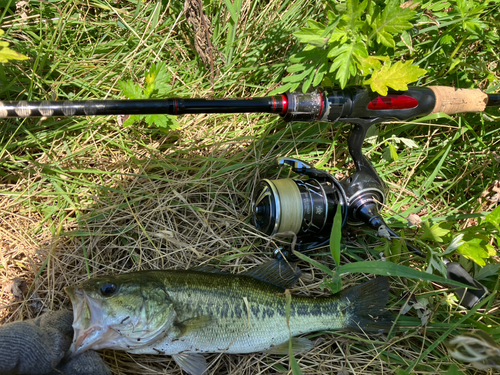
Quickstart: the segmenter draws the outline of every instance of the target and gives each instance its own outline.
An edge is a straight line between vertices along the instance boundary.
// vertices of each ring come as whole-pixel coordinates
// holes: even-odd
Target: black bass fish
[[[392,325],[391,315],[384,309],[389,297],[389,284],[387,278],[378,278],[331,296],[315,298],[296,295],[286,296],[285,289],[296,283],[300,274],[282,261],[274,260],[241,275],[216,272],[212,269],[141,271],[114,276],[96,278],[66,289],[73,305],[74,315],[74,339],[70,351],[75,354],[91,349],[111,348],[137,354],[160,354],[171,355],[179,366],[191,375],[202,375],[208,366],[202,353],[248,353],[262,351],[287,355],[290,337],[322,330],[341,330],[379,332],[388,330]],[[306,351],[312,348],[312,342],[305,338],[294,337],[291,342],[294,352]],[[287,297],[289,302],[289,323],[286,315]]]

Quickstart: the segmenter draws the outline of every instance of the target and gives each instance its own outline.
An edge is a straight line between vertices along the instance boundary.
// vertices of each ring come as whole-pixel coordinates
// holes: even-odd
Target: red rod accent
[[[409,109],[414,108],[418,106],[418,100],[410,96],[403,95],[390,94],[386,96],[379,96],[371,101],[368,105],[368,110],[388,110],[405,109]]]
[[[288,100],[286,95],[282,95],[282,105],[283,107],[282,114],[286,114],[288,110]]]
[[[323,111],[324,106],[323,101],[323,94],[320,90],[319,92],[320,96],[320,100],[321,104],[319,113],[318,120],[321,118]]]

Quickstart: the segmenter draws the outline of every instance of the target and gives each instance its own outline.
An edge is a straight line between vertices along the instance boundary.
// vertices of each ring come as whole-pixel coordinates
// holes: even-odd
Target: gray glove
[[[73,314],[68,311],[59,311],[45,314],[35,319],[21,322],[10,323],[0,327],[0,374],[53,375],[70,374],[81,375],[85,374],[94,375],[110,375],[111,371],[104,363],[97,352],[90,350],[75,357],[66,362],[62,361],[71,344],[73,336],[72,322]]]

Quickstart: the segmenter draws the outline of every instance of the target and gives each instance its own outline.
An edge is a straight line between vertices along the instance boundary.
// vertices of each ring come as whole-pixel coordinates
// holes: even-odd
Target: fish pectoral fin
[[[176,326],[179,331],[178,337],[181,337],[189,333],[205,327],[211,323],[211,317],[207,316],[199,316],[192,318],[177,323]]]
[[[306,338],[293,337],[291,340],[292,348],[293,355],[309,351],[315,346],[312,341]],[[267,350],[266,353],[271,354],[289,355],[289,349],[290,341],[287,341],[277,346],[275,346]]]
[[[295,264],[282,259],[274,259],[241,274],[248,276],[279,286],[285,289],[289,289],[295,285],[299,279],[302,273],[299,267]]]
[[[202,354],[192,353],[181,353],[177,354],[173,354],[172,356],[175,362],[186,372],[191,375],[202,375],[207,369],[207,363],[205,358]]]

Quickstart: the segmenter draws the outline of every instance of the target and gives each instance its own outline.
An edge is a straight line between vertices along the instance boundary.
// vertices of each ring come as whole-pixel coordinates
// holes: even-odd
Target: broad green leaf
[[[389,59],[388,57],[374,56],[369,56],[365,57],[361,56],[356,56],[356,57],[358,61],[358,65],[362,75],[366,76],[372,72],[372,71],[376,71],[381,69],[382,67],[382,62],[380,61],[388,61]]]
[[[373,31],[372,35],[376,36],[377,42],[391,48],[395,48],[395,43],[392,34],[397,34],[401,33],[405,30],[411,29],[413,26],[409,21],[415,17],[416,12],[409,8],[403,8],[399,6],[399,0],[389,0],[386,5],[383,11],[377,16],[373,20],[371,27]]]
[[[312,50],[304,50],[297,53],[291,56],[290,57],[290,62],[295,63],[305,63],[318,58],[317,54],[318,50],[315,46]]]
[[[133,83],[133,81],[129,80],[127,81],[119,81],[118,84],[122,91],[123,95],[130,99],[143,99],[144,97],[143,91],[141,87],[140,86]]]
[[[478,33],[482,30],[487,28],[488,26],[489,25],[484,22],[482,22],[476,19],[477,20],[472,20],[470,19],[463,23],[463,27],[465,31],[466,30],[473,32]]]
[[[396,147],[391,143],[389,145],[389,149],[391,158],[393,161],[397,161],[399,158]]]
[[[452,71],[456,66],[462,63],[462,60],[458,58],[457,58],[455,59],[454,59],[450,65],[449,70],[448,68],[448,72]]]
[[[381,240],[382,244],[378,246],[377,246],[373,249],[376,250],[379,254],[382,253],[386,256],[390,253],[390,249],[391,243],[390,241],[384,238],[379,239]]]
[[[357,71],[355,56],[356,54],[361,55],[365,54],[366,48],[364,44],[356,42],[357,43],[346,43],[339,47],[331,50],[328,54],[328,57],[333,58],[333,62],[329,70],[330,74],[336,71],[336,79],[340,82],[340,86],[342,89],[346,87],[348,80],[352,77],[356,75]]]
[[[404,239],[400,238],[395,238],[390,241],[385,241],[389,242],[390,246],[387,246],[387,250],[383,253],[389,262],[390,261],[394,263],[398,263],[402,252],[403,247]]]
[[[127,127],[134,124],[135,121],[142,121],[145,117],[145,115],[131,115],[125,122],[124,120],[123,126],[126,127]]]
[[[330,250],[333,258],[337,266],[340,265],[341,241],[341,237],[342,221],[343,221],[341,209],[341,205],[339,203],[337,206],[337,210],[335,214],[331,232],[330,237]]]
[[[464,236],[464,233],[459,233],[458,235],[453,238],[444,252],[443,255],[447,255],[451,254],[456,251],[458,247],[464,244],[464,240],[463,242],[462,240]]]
[[[394,144],[390,143],[386,143],[387,147],[384,151],[382,155],[382,158],[387,161],[389,162],[393,161],[397,161],[399,158],[399,154],[398,156],[397,150]]]
[[[4,41],[0,42],[0,63],[6,63],[10,60],[26,60],[29,58],[28,57],[21,54],[8,48],[9,44],[8,42],[2,42]],[[0,36],[4,35],[4,30],[0,29]]]
[[[282,82],[289,82],[291,83],[304,81],[303,80],[310,74],[312,67],[307,67],[309,68],[299,74],[291,75],[283,78]]]
[[[284,85],[279,87],[278,87],[270,92],[269,95],[271,95],[271,96],[284,93],[288,91],[294,91],[294,89],[291,89],[292,85],[291,83],[288,83]]]
[[[381,70],[377,71],[372,74],[371,78],[365,81],[364,84],[369,85],[373,91],[377,92],[382,95],[387,95],[389,86],[390,87],[395,90],[402,91],[408,90],[407,84],[417,80],[426,73],[426,70],[419,68],[418,66],[412,65],[412,60],[404,62],[399,61],[392,66],[389,62],[384,65]]]
[[[417,143],[413,140],[408,138],[404,138],[402,137],[400,138],[396,138],[399,140],[407,147],[410,148],[418,148],[418,147]]]
[[[163,115],[147,115],[144,119],[148,125],[155,125],[159,128],[168,129],[168,128],[173,129],[175,129],[179,127],[179,123],[175,120],[175,116]]]
[[[314,51],[302,51],[294,55],[290,59],[290,61],[295,63],[288,68],[287,71],[298,74],[293,74],[283,78],[283,82],[291,84],[297,84],[294,87],[290,85],[289,90],[294,91],[302,82],[302,91],[306,93],[313,82],[321,82],[326,72],[327,56],[328,51],[322,49],[314,48]],[[285,91],[279,92],[275,89],[272,93],[280,93]]]
[[[473,4],[473,3],[466,0],[456,0],[456,6],[457,8],[460,12],[463,18],[464,17],[465,17],[470,9],[472,8]]]
[[[492,224],[500,231],[500,205],[488,214],[486,216],[484,220],[486,222],[488,222]]]
[[[155,83],[151,91],[152,93],[154,90],[154,97],[164,97],[171,91],[171,87],[170,83],[171,75],[166,66],[165,62],[161,62],[157,64],[152,64],[149,70],[145,74],[147,89],[149,85]]]
[[[352,31],[354,31],[364,26],[364,22],[361,19],[361,17],[368,4],[369,0],[365,0],[361,3],[359,3],[359,0],[346,0],[346,12],[342,15],[342,19],[348,24],[348,28]]]
[[[481,268],[475,275],[476,280],[480,281],[481,280],[487,279],[493,276],[495,280],[496,279],[498,278],[500,271],[500,264],[497,263],[493,264],[489,264]]]
[[[337,42],[343,43],[347,42],[349,35],[349,34],[348,30],[344,29],[337,29],[332,32],[330,38],[328,42],[330,44]]]
[[[144,90],[144,96],[146,99],[151,97],[156,87],[156,82],[153,81],[148,84]]]
[[[299,31],[292,34],[298,39],[299,43],[310,44],[317,47],[322,48],[329,43],[329,37],[322,36],[324,29],[320,30],[308,28],[303,28]]]
[[[450,232],[450,230],[443,227],[447,223],[443,222],[437,223],[431,226],[427,220],[423,225],[424,233],[418,238],[421,240],[429,240],[435,242],[440,243],[444,242],[443,237],[447,236]]]
[[[307,24],[310,29],[313,30],[317,31],[319,34],[317,35],[321,35],[325,30],[325,26],[321,23],[311,19],[310,19],[306,21]]]
[[[313,69],[308,70],[309,74],[302,86],[302,92],[305,93],[308,91],[310,86],[311,86],[315,73],[313,70]]]
[[[344,28],[340,29],[338,27],[341,22],[341,15],[336,15],[332,12],[329,9],[328,13],[327,11],[328,15],[329,24],[325,29],[322,35],[323,36],[329,38],[328,43],[332,43],[335,41],[340,40],[335,36],[332,35],[335,34],[340,31],[340,33],[345,35],[345,30],[343,29]]]
[[[455,38],[450,34],[444,34],[440,39],[440,44],[443,45],[450,45],[456,43]]]
[[[324,77],[327,72],[327,66],[326,62],[321,64],[320,65],[315,75],[314,80],[312,84],[315,87],[321,84],[322,81]]]
[[[321,82],[322,86],[327,87],[333,87],[334,85],[334,83],[331,78],[325,75],[325,76]]]
[[[29,58],[28,57],[19,53],[8,48],[9,43],[5,42],[0,42],[0,63],[6,63],[10,61],[8,60],[26,60]]]
[[[146,115],[145,119],[144,119],[147,124],[151,126],[156,125],[157,127],[164,128],[168,127],[168,124],[167,119],[165,115]]]
[[[450,2],[447,0],[436,1],[432,0],[434,1],[430,1],[427,3],[422,5],[423,10],[424,9],[428,9],[434,12],[438,12],[451,6]]]
[[[288,67],[287,68],[287,72],[292,73],[300,72],[304,70],[307,67],[303,64],[295,64]]]
[[[486,266],[485,260],[497,254],[493,246],[488,244],[489,238],[486,236],[476,234],[476,237],[472,238],[465,242],[457,248],[457,251],[465,257],[472,260],[476,263],[481,266]]]

